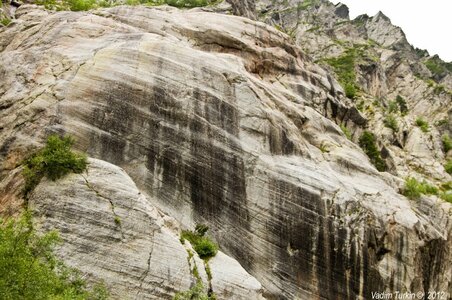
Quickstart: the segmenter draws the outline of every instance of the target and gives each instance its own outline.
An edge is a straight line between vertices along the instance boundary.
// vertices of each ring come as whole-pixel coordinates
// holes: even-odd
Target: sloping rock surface
[[[387,290],[396,291],[451,291],[451,206],[435,197],[410,201],[398,193],[403,180],[388,173],[378,173],[358,146],[347,139],[336,123],[347,122],[356,126],[358,135],[366,121],[330,74],[315,64],[286,35],[271,27],[248,19],[197,11],[181,11],[172,8],[118,7],[81,13],[67,12],[50,13],[33,6],[23,6],[17,11],[14,25],[0,29],[0,129],[1,186],[18,182],[9,175],[17,171],[17,164],[31,151],[42,144],[48,134],[53,132],[75,136],[80,150],[124,168],[141,190],[149,194],[150,203],[190,228],[196,222],[207,223],[223,251],[235,259],[264,286],[267,299],[338,299],[371,298],[371,292]],[[109,239],[120,238],[120,231],[110,219],[111,229],[119,231]],[[151,241],[140,235],[136,241],[145,244]],[[151,234],[153,226],[136,229]],[[173,238],[171,246],[182,250]],[[109,204],[103,201],[105,214]]]
[[[34,192],[29,203],[35,217],[35,223],[44,231],[57,229],[64,242],[57,253],[67,264],[80,270],[92,281],[103,280],[111,293],[113,299],[172,299],[176,292],[188,290],[196,281],[193,270],[194,265],[190,265],[186,249],[179,240],[178,232],[167,226],[168,217],[159,212],[137,188],[132,180],[118,167],[102,161],[91,159],[87,171],[79,175],[70,175],[56,182],[43,181]],[[211,262],[212,287],[218,299],[263,299],[261,294],[262,288],[261,284],[244,270],[237,261],[220,252]],[[194,261],[207,290],[209,285],[203,261],[196,257]]]

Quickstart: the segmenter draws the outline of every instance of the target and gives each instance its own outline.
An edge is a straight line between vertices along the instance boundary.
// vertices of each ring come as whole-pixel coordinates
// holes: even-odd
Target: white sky
[[[350,11],[350,18],[352,19],[361,14],[365,13],[372,16],[381,11],[390,18],[392,23],[402,28],[406,35],[409,42],[415,47],[422,49],[427,49],[430,55],[438,54],[445,61],[452,61],[452,0],[337,0],[332,3],[342,2],[347,5]]]

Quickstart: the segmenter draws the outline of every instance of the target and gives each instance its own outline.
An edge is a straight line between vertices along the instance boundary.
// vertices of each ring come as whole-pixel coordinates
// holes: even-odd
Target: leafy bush
[[[447,173],[451,174],[452,176],[452,160],[448,160],[445,165],[444,167]]]
[[[385,118],[383,122],[385,126],[391,129],[395,132],[398,132],[399,130],[398,123],[394,115],[390,114],[388,114]]]
[[[377,170],[381,172],[386,170],[387,166],[385,162],[381,157],[380,151],[377,148],[375,135],[372,133],[368,131],[364,131],[364,132],[359,139],[359,144],[369,158],[371,162],[377,169]]]
[[[416,125],[425,133],[429,131],[429,126],[428,122],[423,119],[422,117],[418,117],[416,120]]]
[[[197,225],[195,231],[182,231],[181,238],[182,240],[186,239],[192,244],[194,249],[198,254],[200,258],[204,259],[208,259],[216,255],[218,250],[218,246],[209,238],[204,234],[208,231],[208,227],[204,225]]]
[[[424,181],[422,182],[417,181],[415,178],[411,177],[408,177],[405,182],[405,186],[403,191],[403,195],[404,195],[410,199],[418,199],[422,194],[431,195],[438,195],[439,191],[437,187],[431,185]]]
[[[342,131],[349,140],[353,139],[352,138],[352,135],[350,131],[344,124],[340,124],[340,127]]]
[[[447,135],[443,135],[442,137],[442,141],[444,149],[445,154],[446,153],[450,150],[452,149],[452,139]]]
[[[25,159],[23,174],[25,178],[25,186],[24,191],[25,197],[38,185],[41,179],[45,176],[54,181],[71,172],[80,173],[86,169],[87,163],[86,156],[81,154],[75,153],[71,150],[74,140],[69,137],[65,137],[61,138],[55,135],[53,135],[48,138],[45,148],[39,151],[26,160]]]
[[[84,282],[77,271],[66,266],[54,256],[53,249],[60,241],[57,233],[53,231],[41,236],[36,233],[31,222],[31,215],[27,211],[17,220],[0,220],[0,291],[1,299],[74,299],[78,300],[87,299],[107,299],[108,293],[103,285],[97,285],[91,291],[87,289]]]

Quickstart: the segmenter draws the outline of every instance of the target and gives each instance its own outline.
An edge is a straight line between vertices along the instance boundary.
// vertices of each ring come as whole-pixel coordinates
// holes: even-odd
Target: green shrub
[[[442,137],[442,141],[444,149],[444,152],[447,153],[448,153],[448,151],[452,149],[452,139],[447,135],[443,135]]]
[[[399,130],[398,123],[394,115],[390,114],[388,114],[385,118],[383,124],[384,122],[385,127],[392,129],[394,132],[398,132]]]
[[[342,131],[349,140],[353,139],[352,138],[352,135],[350,131],[344,124],[340,124],[340,127]]]
[[[445,165],[444,167],[447,173],[451,174],[452,176],[452,160],[448,160]]]
[[[425,133],[429,131],[429,126],[428,122],[423,119],[422,117],[418,117],[416,120],[416,125]]]
[[[39,236],[32,226],[30,213],[26,212],[17,220],[0,220],[0,291],[1,299],[74,299],[78,300],[87,299],[107,299],[108,294],[104,286],[98,284],[91,291],[86,288],[85,283],[77,271],[66,266],[53,255],[54,248],[60,241],[58,234],[54,231]]]
[[[372,133],[368,131],[364,131],[364,132],[359,139],[359,144],[360,146],[369,158],[371,162],[377,169],[377,170],[381,172],[386,170],[387,166],[385,162],[381,157],[380,151],[377,148],[375,135]]]
[[[71,172],[80,173],[86,169],[87,163],[86,156],[81,154],[75,153],[71,150],[74,140],[69,137],[65,137],[61,138],[55,135],[51,135],[48,139],[45,147],[33,155],[24,162],[24,168],[23,173],[25,180],[25,186],[24,191],[25,197],[36,187],[44,176],[54,181]]]
[[[408,177],[405,182],[405,186],[403,191],[403,195],[410,199],[418,199],[422,194],[431,195],[438,195],[439,191],[437,187],[429,184],[426,181],[420,182],[415,179],[416,178]]]
[[[208,259],[216,255],[218,250],[218,246],[209,238],[204,234],[208,231],[208,227],[204,225],[197,225],[195,231],[182,231],[181,238],[182,240],[186,239],[191,243],[194,249],[198,254],[200,258],[204,259]]]

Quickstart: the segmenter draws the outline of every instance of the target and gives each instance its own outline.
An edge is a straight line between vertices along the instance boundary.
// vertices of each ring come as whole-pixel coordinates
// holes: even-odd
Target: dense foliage
[[[58,179],[71,172],[80,173],[86,169],[87,164],[86,155],[76,153],[71,150],[74,140],[69,137],[65,137],[61,138],[55,135],[51,135],[48,139],[45,147],[25,160],[23,174],[25,178],[25,186],[24,191],[25,197],[36,187],[44,176],[52,180]]]
[[[369,158],[371,162],[377,169],[377,170],[381,172],[386,170],[387,168],[385,161],[382,158],[380,152],[377,147],[376,143],[376,139],[374,134],[368,131],[364,131],[359,140],[359,144]]]
[[[38,235],[32,226],[30,213],[25,213],[17,220],[0,220],[0,291],[1,299],[16,299],[45,300],[49,299],[62,300],[80,300],[85,299],[96,300],[107,299],[108,294],[102,285],[95,286],[91,291],[87,289],[85,283],[81,278],[77,271],[66,266],[54,256],[53,249],[60,241],[57,233],[53,231],[43,235]]]

